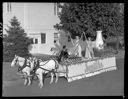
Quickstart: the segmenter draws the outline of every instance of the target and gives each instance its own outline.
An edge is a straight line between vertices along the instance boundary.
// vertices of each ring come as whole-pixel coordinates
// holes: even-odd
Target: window
[[[46,34],[45,33],[41,33],[41,43],[45,43],[46,41]]]
[[[35,44],[38,44],[38,39],[35,39]]]
[[[54,33],[54,40],[57,40],[58,38],[58,33]]]

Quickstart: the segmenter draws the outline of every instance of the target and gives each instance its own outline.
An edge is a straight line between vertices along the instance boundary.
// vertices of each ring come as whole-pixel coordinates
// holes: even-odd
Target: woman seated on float
[[[69,55],[67,50],[66,45],[64,45],[60,53],[59,57],[59,61],[62,61],[60,62],[67,60],[67,59]]]

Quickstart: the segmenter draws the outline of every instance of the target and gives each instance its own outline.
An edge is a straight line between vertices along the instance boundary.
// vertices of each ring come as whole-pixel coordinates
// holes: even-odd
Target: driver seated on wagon
[[[67,60],[67,59],[69,55],[67,50],[66,45],[64,45],[59,55],[59,62],[63,62],[63,61]]]

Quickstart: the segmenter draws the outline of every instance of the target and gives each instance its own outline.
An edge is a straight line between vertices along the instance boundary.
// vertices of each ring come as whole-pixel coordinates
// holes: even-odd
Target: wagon
[[[69,82],[80,79],[87,77],[93,76],[101,73],[104,72],[112,70],[116,70],[117,69],[116,64],[116,60],[115,56],[110,56],[106,57],[100,57],[99,59],[99,57],[92,59],[87,59],[72,63],[66,64],[67,70],[68,72],[66,77],[68,81]]]
[[[69,82],[80,79],[87,77],[89,77],[105,72],[115,70],[117,69],[116,64],[116,58],[114,54],[110,54],[106,55],[108,54],[104,55],[106,54],[99,56],[101,57],[96,57],[92,59],[84,59],[84,60],[80,57],[73,57],[75,56],[70,57],[66,60],[60,63],[59,65],[58,72],[60,77],[62,77],[62,76],[66,78],[68,82]],[[46,57],[45,58],[41,56],[36,56],[36,57],[41,59],[43,60],[47,60],[51,58],[55,58],[54,59],[58,56],[56,56],[51,55]]]

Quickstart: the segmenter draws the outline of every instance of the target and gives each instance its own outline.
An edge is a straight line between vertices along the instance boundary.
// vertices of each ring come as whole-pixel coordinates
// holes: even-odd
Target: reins
[[[68,73],[66,72],[58,72],[54,70],[55,69],[50,70],[40,67],[38,67],[46,71],[57,73]],[[56,68],[55,68],[56,70],[58,69]]]

